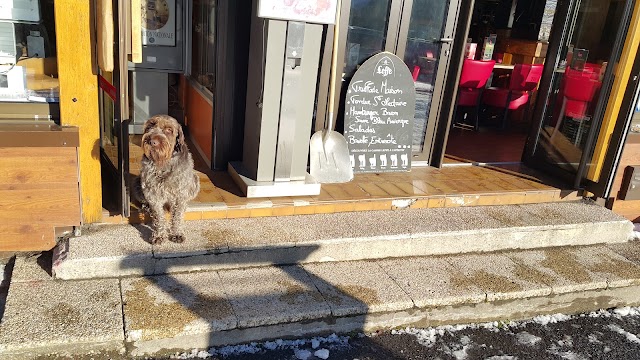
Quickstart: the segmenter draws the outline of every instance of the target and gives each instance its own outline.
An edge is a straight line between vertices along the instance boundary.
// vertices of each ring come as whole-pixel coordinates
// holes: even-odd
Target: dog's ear
[[[184,133],[182,127],[179,123],[176,123],[176,128],[177,132],[176,139],[175,151],[180,152],[186,151],[186,146]]]
[[[158,122],[158,118],[155,116],[150,118],[145,122],[144,127],[144,133],[146,133],[151,129],[157,126]]]

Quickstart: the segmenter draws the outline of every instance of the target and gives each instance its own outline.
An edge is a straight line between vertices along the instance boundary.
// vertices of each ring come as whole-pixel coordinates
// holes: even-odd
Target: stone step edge
[[[256,246],[206,252],[200,251],[159,255],[153,251],[132,255],[77,259],[67,259],[68,241],[61,242],[54,250],[52,273],[58,279],[71,280],[118,277],[136,275],[151,275],[195,271],[209,271],[226,269],[332,261],[346,261],[415,256],[427,256],[508,250],[545,248],[550,247],[622,243],[634,238],[632,224],[625,220],[587,223],[455,231],[420,234],[320,240],[301,243],[291,243],[276,247]]]
[[[549,315],[559,313],[570,315],[618,307],[640,305],[640,299],[637,295],[640,291],[640,285],[632,285],[624,287],[595,289],[542,296],[517,298],[512,299],[419,308],[415,307],[396,311],[378,312],[370,312],[358,315],[336,316],[248,328],[242,328],[185,335],[164,339],[130,341],[126,342],[131,354],[135,356],[154,355],[158,356],[169,355],[194,349],[206,350],[212,347],[290,338],[319,336],[334,333],[373,332],[377,330],[387,330],[408,327],[432,327],[446,325],[459,325],[500,321],[528,320],[540,315]]]

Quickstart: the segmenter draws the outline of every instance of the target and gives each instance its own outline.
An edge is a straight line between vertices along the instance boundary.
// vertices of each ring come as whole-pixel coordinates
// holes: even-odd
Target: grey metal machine
[[[230,163],[229,170],[236,182],[248,197],[266,197],[316,195],[320,193],[320,184],[314,181],[307,172],[307,164],[316,90],[323,25],[298,21],[258,18],[258,10],[254,1],[249,60],[243,162]]]
[[[155,9],[156,2],[147,2],[143,1],[147,10],[143,15],[143,32],[142,63],[129,63],[129,68],[132,72],[131,94],[132,98],[132,120],[129,127],[129,134],[142,134],[144,122],[153,115],[168,113],[168,103],[169,73],[181,73],[185,72],[186,57],[185,45],[187,42],[185,28],[190,28],[188,17],[189,11],[187,6],[191,1],[179,0],[166,0],[168,15],[163,18],[159,17],[153,18],[152,14],[162,9]]]

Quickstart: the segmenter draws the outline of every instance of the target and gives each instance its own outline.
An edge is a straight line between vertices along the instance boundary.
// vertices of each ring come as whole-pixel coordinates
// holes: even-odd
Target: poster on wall
[[[259,0],[258,16],[264,18],[278,19],[287,20],[326,24],[334,24],[336,15],[337,5],[337,0]]]
[[[373,56],[360,66],[349,83],[345,101],[344,135],[349,147],[351,165],[355,173],[372,173],[409,171],[411,167],[413,128],[415,112],[415,87],[411,73],[403,61],[391,52],[384,52]]]
[[[175,0],[144,0],[141,2],[142,12],[142,44],[148,46],[176,46],[176,7]]]

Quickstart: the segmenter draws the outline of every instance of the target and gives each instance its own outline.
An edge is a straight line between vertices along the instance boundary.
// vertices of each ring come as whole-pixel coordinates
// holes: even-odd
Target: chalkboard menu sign
[[[345,100],[345,127],[344,134],[348,144],[351,163],[354,173],[371,172],[386,172],[409,171],[411,167],[413,121],[415,113],[415,90],[412,76],[404,62],[393,53],[384,52],[373,56],[361,65],[350,81]]]

